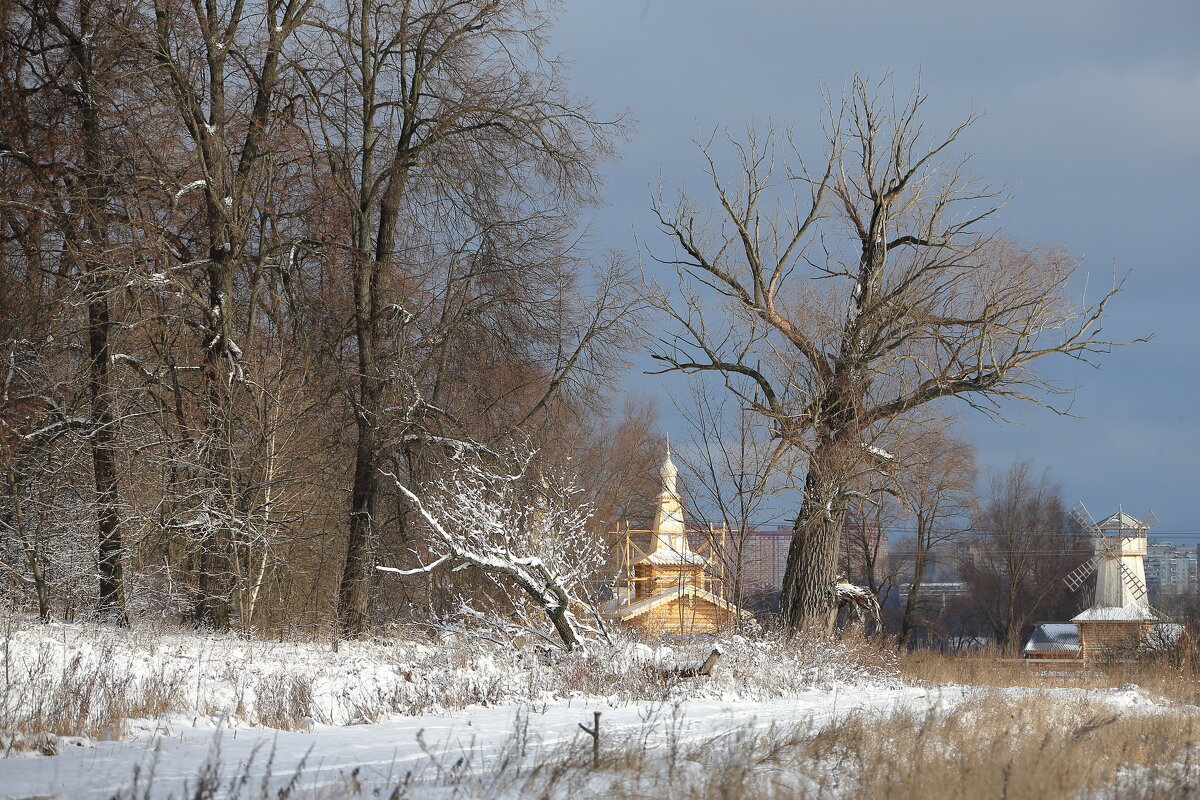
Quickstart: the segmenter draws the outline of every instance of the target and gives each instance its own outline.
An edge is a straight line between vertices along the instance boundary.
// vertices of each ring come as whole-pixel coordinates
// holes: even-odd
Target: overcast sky
[[[856,71],[875,78],[889,73],[903,95],[919,76],[930,97],[926,121],[943,132],[973,110],[985,114],[963,139],[963,152],[973,153],[974,173],[1013,195],[1000,220],[1007,235],[1032,244],[1063,245],[1082,258],[1094,284],[1107,285],[1114,271],[1132,273],[1105,329],[1115,339],[1154,334],[1151,343],[1113,352],[1097,371],[1058,363],[1051,374],[1077,389],[1071,420],[1034,407],[1008,409],[1017,426],[1002,426],[968,415],[963,430],[978,446],[982,465],[1004,469],[1017,457],[1033,457],[1061,482],[1068,505],[1082,499],[1098,518],[1122,504],[1131,513],[1156,510],[1163,539],[1199,534],[1200,347],[1200,247],[1200,2],[1177,2],[848,2],[824,3],[685,0],[578,0],[569,3],[552,39],[571,63],[572,85],[605,115],[628,109],[637,129],[607,173],[606,206],[595,213],[591,228],[597,246],[635,250],[635,235],[652,242],[657,234],[647,207],[661,172],[666,184],[704,188],[693,137],[727,126],[737,132],[753,121],[793,126],[804,153],[821,158],[821,84],[837,94]],[[629,390],[657,396],[666,427],[673,432],[671,397],[687,390],[684,377],[650,378],[644,358],[625,383]]]

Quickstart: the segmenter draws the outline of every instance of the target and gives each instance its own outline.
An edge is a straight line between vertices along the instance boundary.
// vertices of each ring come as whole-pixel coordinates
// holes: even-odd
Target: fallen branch
[[[720,648],[714,648],[703,663],[698,666],[686,667],[679,667],[669,672],[674,676],[683,678],[700,677],[706,677],[710,676],[712,670],[722,654]]]

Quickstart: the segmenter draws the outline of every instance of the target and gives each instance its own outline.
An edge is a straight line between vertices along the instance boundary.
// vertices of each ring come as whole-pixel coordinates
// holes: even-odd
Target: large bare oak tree
[[[975,117],[936,137],[921,122],[926,96],[918,90],[905,102],[860,76],[840,103],[830,101],[825,160],[818,171],[807,169],[791,139],[773,132],[730,143],[740,159],[735,179],[727,179],[719,169],[713,143],[703,145],[714,201],[700,204],[685,192],[672,202],[660,197],[652,208],[674,251],[655,258],[678,269],[682,297],[664,297],[661,304],[678,325],[655,353],[666,371],[717,373],[745,405],[770,419],[780,451],[799,450],[807,457],[807,473],[784,578],[782,612],[790,627],[828,622],[841,528],[858,479],[890,458],[876,443],[891,422],[944,398],[957,397],[972,407],[997,416],[1005,399],[1050,404],[1060,389],[1035,368],[1045,358],[1057,355],[1086,361],[1113,345],[1101,338],[1101,321],[1117,286],[1089,305],[1074,301],[1067,292],[1078,262],[1062,251],[1024,247],[994,233],[989,222],[997,207],[995,192],[971,179],[948,154]]]

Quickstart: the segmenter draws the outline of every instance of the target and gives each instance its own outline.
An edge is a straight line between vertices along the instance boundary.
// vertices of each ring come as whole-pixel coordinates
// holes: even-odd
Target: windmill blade
[[[1085,530],[1093,533],[1097,532],[1097,523],[1081,500],[1075,506],[1071,508],[1069,515]]]
[[[1119,571],[1125,584],[1137,600],[1144,600],[1147,596],[1147,589],[1143,582],[1139,580],[1133,571],[1122,561],[1118,560]]]
[[[1160,520],[1153,511],[1149,511],[1142,517],[1142,521],[1146,527],[1145,529],[1147,532],[1160,524]]]
[[[1099,560],[1099,556],[1094,556],[1073,570],[1064,578],[1064,582],[1071,591],[1076,591],[1083,583],[1096,569]]]

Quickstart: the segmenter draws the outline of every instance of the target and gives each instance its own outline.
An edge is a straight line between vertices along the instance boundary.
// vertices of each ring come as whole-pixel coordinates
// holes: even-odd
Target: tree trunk
[[[901,646],[907,646],[911,633],[916,627],[916,616],[919,603],[919,594],[927,564],[927,560],[923,554],[917,556],[914,563],[912,580],[909,589],[902,621],[899,642]]]
[[[80,117],[82,182],[82,220],[83,242],[75,254],[86,277],[88,323],[89,385],[92,431],[89,443],[94,478],[98,552],[98,613],[121,626],[128,625],[123,587],[122,540],[119,505],[116,422],[112,408],[112,331],[104,250],[108,239],[107,206],[111,176],[105,169],[104,153],[106,149],[97,94],[94,54],[95,27],[90,1],[78,5],[78,33],[67,32],[68,50],[78,76],[75,97]]]
[[[374,573],[375,546],[373,527],[380,467],[376,430],[382,411],[382,389],[379,373],[377,338],[376,264],[367,260],[362,252],[355,274],[355,314],[359,369],[359,396],[356,416],[358,433],[346,555],[338,595],[338,622],[341,635],[347,637],[362,636],[366,631],[369,620],[369,603]]]
[[[39,620],[44,623],[51,622],[50,610],[49,591],[35,542],[30,538],[30,533],[27,528],[15,471],[10,467],[7,471],[7,481],[12,507],[13,527],[23,542],[23,551],[33,579],[27,581],[34,585],[39,611]]]
[[[556,631],[563,643],[565,650],[570,651],[576,649],[580,644],[575,631],[567,619],[568,610],[564,605],[554,609],[547,609],[547,614]]]
[[[784,575],[781,609],[785,622],[794,630],[815,626],[831,628],[833,619],[831,612],[835,611],[833,588],[836,577],[839,547],[846,509],[840,482],[821,479],[825,471],[818,462],[819,450],[811,461],[805,488],[805,497],[795,524]]]
[[[222,223],[213,223],[212,244],[210,248],[208,330],[204,345],[203,377],[207,401],[202,461],[203,479],[207,492],[201,503],[208,516],[201,546],[197,579],[199,595],[192,619],[197,626],[224,632],[230,628],[234,584],[230,550],[232,533],[228,518],[234,507],[231,496],[232,460],[227,427],[232,404],[231,389],[236,367],[230,348],[233,288],[233,277],[228,232]]]
[[[118,473],[116,461],[116,421],[112,412],[111,339],[111,324],[107,298],[95,287],[95,294],[89,303],[90,390],[94,431],[91,441],[91,451],[96,497],[96,509],[98,529],[98,610],[101,616],[121,626],[128,626],[123,583],[122,554],[123,547],[119,508]]]
[[[26,559],[31,571],[37,599],[39,612],[39,621],[43,623],[49,623],[51,619],[49,593],[49,588],[41,565],[41,561],[34,547],[28,546],[25,550]]]
[[[345,637],[360,636],[366,632],[369,619],[369,600],[374,572],[375,549],[373,524],[378,484],[378,466],[375,456],[374,432],[360,421],[355,467],[346,558],[338,593],[338,616],[340,632]]]

